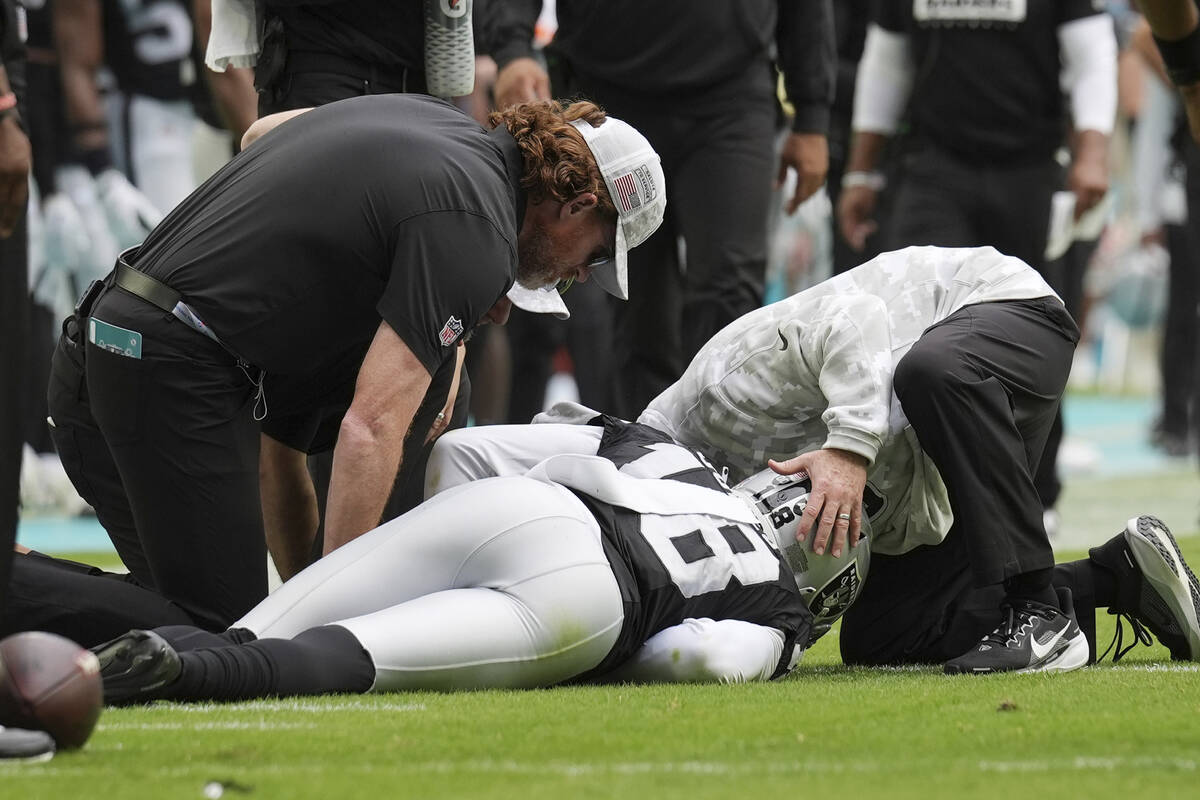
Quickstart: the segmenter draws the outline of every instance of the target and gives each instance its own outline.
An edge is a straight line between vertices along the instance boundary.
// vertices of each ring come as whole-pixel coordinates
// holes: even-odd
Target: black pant
[[[767,79],[764,93],[756,74],[747,77],[745,91],[716,108],[705,100],[636,96],[574,76],[572,88],[639,130],[659,154],[665,176],[668,200],[664,222],[649,239],[629,252],[629,301],[612,300],[614,344],[614,394],[609,407],[616,415],[632,419],[663,390],[676,380],[699,348],[727,324],[763,304],[769,206],[775,170],[776,104]],[[569,94],[554,86],[557,96]],[[686,254],[681,262],[681,241]]]
[[[1000,605],[1006,595],[1001,584],[978,586],[973,579],[966,537],[957,523],[942,543],[935,546],[922,546],[900,556],[873,555],[861,596],[844,616],[840,634],[840,649],[844,664],[869,666],[943,663],[968,651],[1001,622]],[[1086,579],[1088,570],[1077,569],[1083,562],[1057,565],[1053,573],[1053,585],[1071,589],[1076,614],[1094,652],[1096,601],[1092,582]]]
[[[26,225],[23,217],[10,237],[0,241],[0,612],[4,611],[10,563],[17,530],[21,465],[23,444],[28,351],[23,342],[28,328],[29,300],[27,289]]]
[[[594,281],[572,286],[563,298],[572,314],[569,320],[559,320],[550,315],[525,312],[514,308],[506,326],[512,347],[512,367],[513,377],[509,400],[507,422],[515,424],[527,423],[542,409],[555,351],[565,344],[572,360],[575,379],[581,403],[592,408],[608,408],[613,374],[613,355],[610,345],[613,335],[608,296]]]
[[[1056,273],[1059,264],[1046,264],[1044,254],[1048,233],[1051,196],[1062,183],[1062,168],[1053,158],[1022,165],[971,164],[929,143],[920,142],[902,157],[896,180],[896,189],[888,219],[888,250],[914,245],[933,245],[949,247],[992,246],[1007,255],[1016,256],[1043,274],[1052,287],[1061,291],[1062,282]],[[1035,481],[1042,508],[1053,507],[1062,488],[1057,476],[1057,454],[1061,433],[1060,419]]]
[[[1200,408],[1190,409],[1200,395],[1200,250],[1200,162],[1200,149],[1189,142],[1183,146],[1183,160],[1186,170],[1186,187],[1189,218],[1181,225],[1166,225],[1168,247],[1170,255],[1169,282],[1166,315],[1163,325],[1160,363],[1162,380],[1162,408],[1159,422],[1160,432],[1184,445],[1190,435],[1200,431]]]
[[[188,622],[221,631],[266,596],[266,557],[258,477],[258,425],[252,417],[254,390],[249,379],[222,348],[168,314],[119,289],[109,290],[97,301],[91,317],[138,333],[142,338],[140,359],[109,352],[83,341],[71,322],[55,353],[48,399],[54,426],[52,434],[64,466],[78,492],[92,505],[131,575],[122,583],[120,607],[102,602],[115,589],[111,578],[64,568],[60,576],[43,568],[48,565],[20,558],[14,569],[12,607],[3,624],[5,629],[51,629],[43,617],[66,619],[74,608],[96,631],[137,619],[141,627]]]
[[[1063,306],[1052,297],[1033,300],[969,305],[927,330],[895,367],[894,389],[923,449],[936,466],[946,486],[955,522],[945,541],[895,557],[875,556],[863,593],[845,616],[842,629],[843,657],[849,663],[900,663],[944,661],[962,654],[998,621],[1003,581],[1015,575],[1053,566],[1053,553],[1045,533],[1033,478],[1067,378],[1079,332]]]
[[[1079,333],[1062,304],[1055,297],[1035,300],[985,303],[967,306],[926,331],[897,365],[894,375],[895,393],[923,449],[937,467],[946,486],[956,525],[962,528],[977,585],[999,583],[1015,575],[1052,566],[1054,557],[1042,523],[1041,509],[1033,478],[1059,407]]]

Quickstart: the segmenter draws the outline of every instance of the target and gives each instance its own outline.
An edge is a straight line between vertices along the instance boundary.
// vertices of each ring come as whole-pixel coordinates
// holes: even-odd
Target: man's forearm
[[[308,565],[319,520],[319,513],[315,489],[306,467],[305,454],[287,447],[264,435],[261,437],[260,462],[260,491],[267,547],[282,579],[286,581]]]
[[[326,514],[323,554],[327,554],[378,525],[400,466],[404,435],[403,430],[381,435],[364,426],[344,423],[335,448]]]
[[[855,131],[853,134],[850,154],[845,169],[846,173],[857,172],[868,173],[877,171],[881,164],[885,148],[889,137],[881,133],[866,131]]]

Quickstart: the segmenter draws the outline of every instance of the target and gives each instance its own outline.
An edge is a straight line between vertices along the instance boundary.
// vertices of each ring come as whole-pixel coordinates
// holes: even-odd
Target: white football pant
[[[282,585],[234,626],[251,629],[258,637],[288,638],[317,625],[338,624],[352,631],[370,655],[377,669],[373,691],[416,689],[522,688],[552,685],[596,667],[613,648],[624,622],[621,593],[603,549],[599,525],[581,502],[567,489],[520,476],[481,481],[449,490],[404,515],[344,545]]]

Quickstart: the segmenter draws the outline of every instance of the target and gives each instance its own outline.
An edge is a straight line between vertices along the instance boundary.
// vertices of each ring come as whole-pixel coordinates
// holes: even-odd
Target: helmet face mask
[[[759,514],[764,530],[773,540],[791,569],[801,594],[814,617],[813,632],[809,645],[831,628],[859,596],[868,571],[870,556],[868,543],[870,528],[866,514],[862,515],[860,539],[855,546],[846,548],[840,557],[833,557],[829,550],[819,555],[812,552],[810,535],[805,542],[796,541],[802,514],[807,504],[812,482],[806,475],[780,475],[769,469],[754,475],[734,487],[734,491],[747,498]]]

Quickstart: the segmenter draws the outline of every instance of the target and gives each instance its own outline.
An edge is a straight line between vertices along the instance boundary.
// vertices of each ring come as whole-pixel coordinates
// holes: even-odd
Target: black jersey
[[[104,0],[103,11],[105,62],[114,75],[119,89],[127,95],[140,95],[168,101],[190,99],[197,79],[195,66],[191,58],[195,36],[189,0]]]
[[[454,353],[454,344],[490,310],[515,281],[518,234],[525,203],[519,183],[524,163],[515,141],[503,126],[489,132],[450,104],[422,95],[374,95],[325,104],[282,125],[242,152],[182,201],[146,239],[135,265],[175,289],[229,350],[266,372],[267,431],[288,416],[317,414],[326,419],[347,406],[361,362],[382,318],[432,374]],[[286,440],[299,450],[309,444]]]
[[[1049,157],[1063,144],[1066,124],[1064,99],[1060,87],[1060,56],[1057,30],[1063,23],[1100,13],[1094,0],[889,0],[877,5],[877,21],[884,29],[909,34],[916,71],[908,115],[915,137],[926,139],[972,163],[1029,163]]]
[[[785,672],[797,640],[806,642],[812,617],[799,593],[792,573],[771,540],[758,525],[701,513],[661,514],[639,513],[575,490],[601,526],[605,550],[621,590],[626,614],[619,639],[603,662],[582,678],[598,677],[628,659],[653,635],[688,618],[736,619],[778,629],[785,636],[784,651],[775,676]],[[605,430],[597,454],[613,462],[624,473],[633,477],[673,479],[729,495],[729,488],[701,455],[672,441],[665,433],[644,425],[602,417]]]

